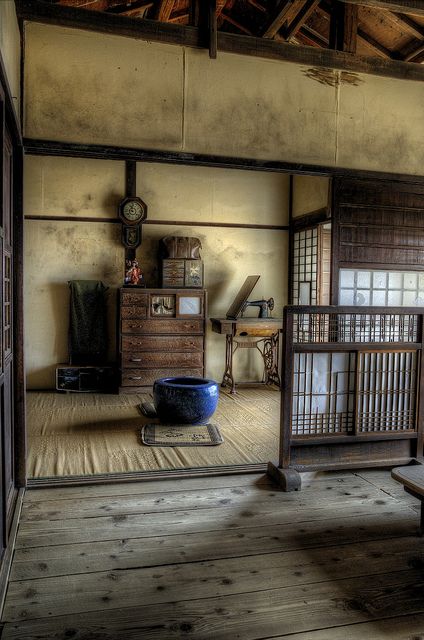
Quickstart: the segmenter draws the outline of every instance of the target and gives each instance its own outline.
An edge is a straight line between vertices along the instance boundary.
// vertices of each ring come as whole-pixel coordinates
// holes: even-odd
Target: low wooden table
[[[281,388],[281,381],[278,369],[279,363],[279,334],[282,328],[282,318],[241,318],[237,319],[217,318],[211,318],[212,330],[217,333],[226,335],[226,356],[225,367],[221,387],[229,386],[231,393],[235,393],[236,384],[233,373],[233,356],[238,349],[245,348],[256,348],[261,354],[264,364],[264,381],[237,384],[274,384]]]
[[[396,480],[404,485],[404,490],[421,501],[421,505],[419,535],[424,535],[424,510],[423,506],[424,498],[424,465],[420,464],[411,464],[411,465],[399,467],[392,469],[391,476]]]

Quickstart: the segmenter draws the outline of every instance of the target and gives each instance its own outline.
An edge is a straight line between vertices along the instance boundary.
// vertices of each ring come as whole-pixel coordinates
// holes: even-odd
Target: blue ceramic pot
[[[176,424],[198,424],[207,422],[216,409],[218,401],[218,383],[212,380],[193,377],[182,377],[163,378],[156,380],[153,387],[153,398],[156,411],[161,422]]]

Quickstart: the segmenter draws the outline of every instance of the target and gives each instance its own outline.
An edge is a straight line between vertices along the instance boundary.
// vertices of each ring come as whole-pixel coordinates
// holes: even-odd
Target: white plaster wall
[[[5,68],[14,106],[16,113],[19,118],[20,106],[20,34],[16,14],[14,0],[0,0],[0,50]]]
[[[121,37],[31,23],[26,25],[25,114],[25,135],[35,138],[205,153],[416,174],[422,174],[424,155],[422,146],[424,83],[322,69],[310,69],[302,65],[219,52],[217,60],[210,60],[206,51],[147,42]]]
[[[29,22],[26,27],[24,130],[29,137],[85,143],[96,141],[101,144],[168,149],[180,149],[182,144],[183,77],[184,50],[168,45],[160,45],[118,36],[103,36],[98,33],[53,27]]]
[[[92,217],[116,217],[118,204],[123,197],[123,188],[125,177],[125,163],[116,161],[94,160],[87,161],[73,158],[57,157],[45,157],[25,156],[24,161],[24,210],[27,215]]]
[[[289,175],[282,174],[213,168],[143,163],[138,163],[137,168],[137,180],[138,192],[148,205],[150,218],[156,220],[203,221],[214,223],[230,223],[272,225],[280,226],[288,224],[288,203]]]
[[[316,176],[293,175],[293,207],[292,214],[294,218],[315,212],[328,206],[329,200],[329,194],[330,182],[329,178]]]
[[[72,220],[27,220],[25,224],[25,295],[26,359],[29,388],[53,388],[55,365],[67,360],[67,340],[69,292],[67,282],[72,279],[99,279],[109,286],[109,314],[110,358],[114,358],[115,342],[116,290],[122,283],[124,250],[120,242],[120,225],[102,222],[98,218],[117,219],[117,205],[124,191],[125,174],[122,162],[26,156],[24,215],[71,217]],[[271,229],[249,229],[195,226],[196,221],[285,226],[288,220],[288,175],[195,167],[175,167],[168,165],[142,163],[138,167],[138,193],[148,203],[150,220],[185,221],[193,222],[194,226],[148,224],[144,226],[143,243],[137,253],[148,286],[158,286],[158,241],[166,235],[192,235],[201,238],[205,268],[205,283],[209,298],[209,317],[224,315],[247,275],[257,274],[261,276],[254,292],[254,299],[275,297],[275,315],[280,315],[287,300],[288,231]],[[214,334],[207,328],[207,375],[217,379],[222,378],[225,353],[225,337]],[[256,353],[240,353],[236,363],[236,372],[240,377],[253,379],[261,374],[261,363]],[[78,221],[80,217],[93,219],[89,222]]]
[[[340,92],[337,129],[338,133],[336,152],[338,165],[359,169],[364,169],[422,175],[424,171],[424,147],[422,143],[424,136],[424,82],[418,82],[395,80],[383,77],[362,75],[358,86],[345,85]]]

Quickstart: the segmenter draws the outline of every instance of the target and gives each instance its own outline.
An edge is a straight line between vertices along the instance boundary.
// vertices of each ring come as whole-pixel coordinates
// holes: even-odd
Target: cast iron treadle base
[[[268,461],[267,474],[275,481],[282,490],[286,492],[297,491],[301,489],[301,476],[296,470],[288,468],[279,468],[278,465]]]

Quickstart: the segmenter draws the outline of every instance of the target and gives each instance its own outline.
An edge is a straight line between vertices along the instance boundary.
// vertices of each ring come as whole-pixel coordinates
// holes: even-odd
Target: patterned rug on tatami
[[[141,437],[143,444],[150,446],[158,446],[163,447],[167,446],[178,447],[219,445],[224,442],[219,429],[215,424],[197,425],[177,425],[155,424],[147,424],[141,428]]]

